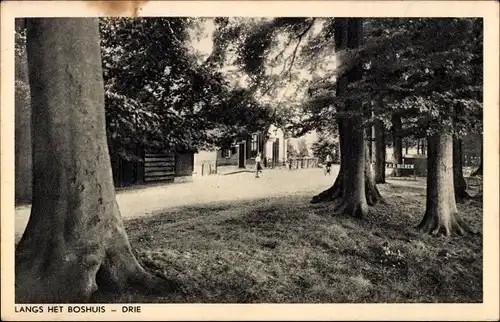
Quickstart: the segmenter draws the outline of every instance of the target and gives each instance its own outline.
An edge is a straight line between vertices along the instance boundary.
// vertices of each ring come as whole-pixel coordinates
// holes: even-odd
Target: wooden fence
[[[147,182],[174,181],[175,173],[175,157],[174,155],[155,153],[146,153],[144,159],[144,181]]]
[[[285,166],[286,166],[286,164],[285,160],[281,160],[270,158],[266,158],[264,161],[264,166],[267,168],[279,168]]]
[[[318,167],[318,158],[310,157],[307,157],[303,158],[289,158],[287,164],[288,162],[288,167],[290,170],[294,170],[308,168],[314,168]]]

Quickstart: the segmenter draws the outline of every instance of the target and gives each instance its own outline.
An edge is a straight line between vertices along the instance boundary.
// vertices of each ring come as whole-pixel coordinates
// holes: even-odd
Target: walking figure
[[[332,160],[330,155],[328,154],[326,158],[326,162],[325,175],[328,174],[332,173],[331,172]]]
[[[255,159],[256,165],[256,173],[255,177],[258,178],[259,178],[259,172],[262,173],[261,159],[261,155],[262,154],[258,153]]]

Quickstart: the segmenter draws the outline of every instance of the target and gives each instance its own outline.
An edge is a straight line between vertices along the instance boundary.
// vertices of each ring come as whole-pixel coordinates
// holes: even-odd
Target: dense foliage
[[[226,146],[236,139],[256,131],[266,130],[273,123],[282,127],[293,136],[300,136],[312,130],[336,133],[335,117],[342,117],[339,107],[348,99],[360,99],[368,110],[365,116],[365,124],[370,125],[373,117],[381,119],[389,130],[393,114],[400,116],[403,126],[400,136],[408,136],[408,140],[424,137],[436,129],[450,131],[459,135],[482,132],[482,58],[483,26],[482,19],[436,19],[424,18],[364,19],[364,45],[357,51],[334,52],[334,18],[232,18],[214,17],[213,50],[204,60],[190,45],[205,20],[196,18],[102,18],[100,22],[103,65],[106,91],[106,111],[109,139],[124,157],[138,145],[184,150],[194,150],[210,146]],[[360,81],[350,83],[349,89],[341,98],[335,95],[335,79],[354,66],[361,66],[364,75]],[[16,54],[23,65],[25,34],[16,32]],[[19,83],[19,95],[26,95],[27,84]],[[238,71],[234,76],[226,69],[230,65],[237,66]],[[16,77],[24,70],[16,67]]]
[[[166,148],[174,150],[195,150],[212,145],[223,146],[229,144],[236,138],[267,127],[272,115],[268,107],[258,103],[246,89],[231,86],[215,63],[224,59],[224,47],[214,46],[219,49],[202,62],[190,44],[194,31],[201,20],[190,18],[101,18],[102,49],[106,94],[106,106],[109,136],[121,150],[124,156],[137,145]]]
[[[305,139],[303,138],[297,142],[298,154],[299,157],[309,157],[309,152],[307,144]]]
[[[286,123],[297,136],[312,130],[332,130],[334,117],[342,117],[339,107],[343,106],[347,99],[362,101],[367,110],[365,124],[372,125],[372,116],[382,120],[388,129],[391,125],[391,116],[395,113],[403,117],[403,130],[399,135],[406,136],[423,137],[437,129],[462,134],[481,131],[482,107],[482,20],[457,18],[436,19],[425,18],[363,19],[364,29],[363,45],[358,50],[345,50],[336,54],[334,50],[335,18],[274,18],[255,24],[244,40],[239,51],[240,61],[245,71],[254,77],[265,79],[266,64],[272,67],[275,61],[273,53],[279,52],[278,56],[289,63],[283,70],[290,73],[294,70],[303,70],[312,75],[304,84],[308,95],[295,97],[295,102],[288,105],[298,107],[300,117],[297,118],[297,109],[291,109]],[[335,96],[335,79],[354,67],[364,71],[361,81],[350,82],[349,90],[339,97]],[[294,79],[283,75],[272,85],[283,86]],[[288,47],[293,49],[288,57],[282,58]],[[279,41],[280,35],[286,41]]]
[[[313,155],[318,158],[321,162],[325,162],[327,155],[331,155],[330,156],[333,162],[339,162],[339,143],[337,138],[333,136],[326,133],[319,133],[317,141],[312,144]]]
[[[365,102],[376,101],[380,104],[375,108],[375,114],[389,126],[392,113],[396,113],[403,117],[403,135],[412,135],[416,137],[424,137],[436,130],[463,134],[480,132],[482,123],[482,20],[457,18],[439,19],[422,18],[414,19],[370,19],[365,22],[366,28],[365,45],[356,57],[357,63],[366,66],[363,79],[352,85],[344,98],[338,98],[341,103],[348,97],[356,97]]]

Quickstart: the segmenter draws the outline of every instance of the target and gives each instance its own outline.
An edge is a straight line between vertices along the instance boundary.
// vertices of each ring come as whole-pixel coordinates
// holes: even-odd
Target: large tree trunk
[[[366,197],[365,182],[366,169],[365,168],[365,145],[363,123],[363,112],[361,102],[357,101],[348,100],[343,108],[347,112],[349,116],[344,117],[341,125],[343,130],[339,132],[343,137],[343,151],[344,157],[342,187],[342,197],[339,204],[335,209],[335,213],[342,213],[360,218],[364,216],[368,211],[368,205]],[[362,19],[358,18],[350,18],[344,20],[339,28],[344,28],[342,42],[338,44],[339,49],[349,48],[354,49],[360,46],[362,38]],[[355,64],[337,83],[337,96],[341,97],[345,95],[349,82],[355,82],[362,78],[362,70],[360,64]]]
[[[382,197],[376,185],[377,170],[373,168],[374,163],[365,155],[365,179],[364,177],[365,185],[365,195],[367,202],[367,204],[371,206],[375,205],[380,202],[385,202]],[[369,141],[366,145],[365,152],[371,145]],[[377,166],[377,163],[374,164]],[[385,171],[385,166],[384,169]]]
[[[32,110],[33,182],[33,199],[30,219],[16,250],[16,303],[72,303],[90,301],[93,295],[103,292],[159,292],[172,291],[173,284],[150,274],[140,265],[131,248],[116,201],[105,129],[104,96],[99,39],[98,20],[93,18],[44,18],[28,20],[28,39],[27,44]]]
[[[400,133],[402,129],[401,116],[394,114],[392,117],[392,128],[393,150],[393,163],[398,164],[402,164],[402,155],[403,157],[402,148],[402,139],[399,133]],[[401,176],[400,169],[395,168],[390,175],[398,177]]]
[[[380,120],[376,120],[374,125],[375,129],[375,183],[380,184],[385,183],[385,167],[386,153],[385,136],[385,132],[383,122]]]
[[[333,200],[339,198],[340,202],[334,213],[342,213],[362,218],[368,211],[368,205],[382,201],[380,194],[374,183],[372,169],[369,163],[365,158],[365,148],[362,107],[360,102],[347,102],[342,110],[350,112],[348,117],[344,116],[339,123],[339,129],[341,156],[341,165],[339,174],[333,186],[314,197],[311,202],[314,203]],[[352,19],[336,19],[336,49],[341,50],[346,47],[355,48],[360,44],[362,32],[362,20],[358,18]],[[344,75],[337,79],[337,96],[343,96],[347,88],[348,82],[359,80],[362,74],[361,66],[357,66]]]
[[[352,116],[346,117],[342,122],[344,127],[343,131],[344,135],[344,140],[350,145],[342,152],[345,156],[346,161],[343,168],[343,172],[342,189],[343,195],[340,203],[335,210],[336,213],[343,213],[361,218],[368,212],[368,206],[365,194],[365,163],[365,153],[364,130],[362,126],[362,115],[359,104],[353,103],[348,107],[350,111],[354,112]],[[355,108],[359,109],[356,114]],[[359,106],[351,106],[355,104]]]
[[[454,191],[456,201],[460,202],[471,197],[467,192],[467,184],[463,175],[462,149],[462,140],[456,137],[453,141],[453,169]]]
[[[424,217],[418,227],[421,231],[435,235],[443,233],[448,236],[455,230],[460,234],[467,232],[473,232],[470,228],[460,217],[457,210],[453,185],[453,139],[451,135],[447,134],[437,134],[428,138],[428,163],[426,209]]]
[[[312,198],[311,203],[317,203],[333,201],[344,197],[344,180],[352,180],[351,176],[344,179],[346,175],[345,167],[347,163],[352,161],[346,157],[352,147],[352,144],[347,144],[345,131],[341,120],[338,119],[339,129],[340,166],[339,172],[332,186]],[[384,200],[375,184],[375,179],[374,170],[371,166],[370,162],[365,157],[364,173],[365,195],[368,205],[372,206],[380,202],[384,203]]]

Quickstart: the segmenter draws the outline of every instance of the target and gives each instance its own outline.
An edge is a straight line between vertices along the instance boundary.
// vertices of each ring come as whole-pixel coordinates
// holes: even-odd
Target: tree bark
[[[453,141],[453,172],[454,192],[456,201],[461,202],[471,197],[467,192],[467,184],[463,175],[462,149],[462,140],[456,137]]]
[[[151,275],[140,265],[131,248],[116,201],[105,129],[104,92],[99,39],[98,21],[94,18],[37,18],[28,20],[28,37],[27,44],[32,111],[33,183],[33,198],[31,214],[27,227],[16,249],[16,261],[15,294],[17,303],[78,303],[91,301],[93,296],[107,292],[172,292],[175,284]]]
[[[369,157],[365,157],[365,195],[367,202],[368,206],[374,206],[380,202],[385,203],[376,185],[376,181],[377,171],[373,168],[374,163],[370,161]],[[368,149],[368,145],[371,146],[368,142],[366,149]],[[374,166],[377,166],[376,162]],[[385,171],[385,165],[384,168]]]
[[[385,168],[386,152],[385,137],[385,133],[384,126],[381,120],[376,120],[374,125],[375,129],[375,183],[382,184],[386,183],[385,180]]]
[[[471,228],[462,220],[458,214],[453,186],[453,137],[449,134],[437,134],[428,138],[428,164],[427,185],[426,212],[421,222],[418,227],[421,231],[435,235],[442,234],[449,236],[455,231],[461,235],[467,232],[472,232]]]
[[[344,148],[345,160],[342,187],[343,196],[339,203],[333,212],[340,214],[345,214],[359,218],[365,216],[368,212],[368,206],[365,187],[366,164],[365,155],[365,132],[363,126],[363,113],[361,101],[348,99],[344,107],[349,114],[344,118],[343,122]],[[347,48],[354,49],[360,47],[363,32],[362,19],[358,18],[350,18],[347,22]],[[348,83],[360,80],[362,76],[362,70],[359,62],[347,72],[347,81],[341,83],[337,83],[338,89],[342,94],[338,96],[343,96],[347,90]]]
[[[392,117],[392,128],[393,150],[393,163],[398,164],[402,164],[402,137],[397,133],[401,132],[402,128],[401,117],[395,114]],[[395,168],[390,175],[397,177],[401,176],[400,169]]]
[[[382,200],[374,182],[372,169],[369,163],[365,158],[365,132],[363,128],[363,115],[361,102],[349,101],[343,106],[343,111],[347,111],[349,116],[344,116],[339,123],[339,129],[341,156],[341,168],[334,185],[313,198],[311,203],[341,199],[334,211],[337,214],[342,213],[360,218],[367,214],[369,204],[375,204]],[[351,19],[336,19],[336,50],[341,50],[346,47],[355,48],[360,45],[362,33],[362,20],[358,18]],[[347,75],[343,75],[337,79],[337,96],[343,96],[347,89],[348,82],[359,80],[362,75],[362,71],[359,65],[350,70]]]
[[[343,131],[344,135],[344,140],[350,145],[341,152],[345,155],[345,161],[343,171],[344,180],[342,180],[342,189],[343,195],[340,204],[335,208],[335,213],[343,213],[360,218],[364,216],[368,211],[368,206],[367,199],[365,195],[365,178],[366,170],[365,151],[364,130],[362,126],[362,115],[359,104],[351,103],[348,109],[353,112],[352,116],[346,117],[342,122],[344,127]],[[344,179],[349,178],[349,180]]]
[[[346,180],[351,180],[352,178],[348,177],[344,180],[345,173],[346,163],[351,162],[346,156],[348,152],[346,151],[352,148],[350,144],[346,144],[345,131],[341,120],[338,119],[339,129],[340,166],[339,172],[332,186],[312,198],[311,203],[329,202],[344,198],[344,193],[343,182]],[[364,183],[365,181],[365,195],[368,205],[373,206],[380,202],[384,203],[385,201],[376,186],[374,176],[374,171],[369,162],[365,159]]]

